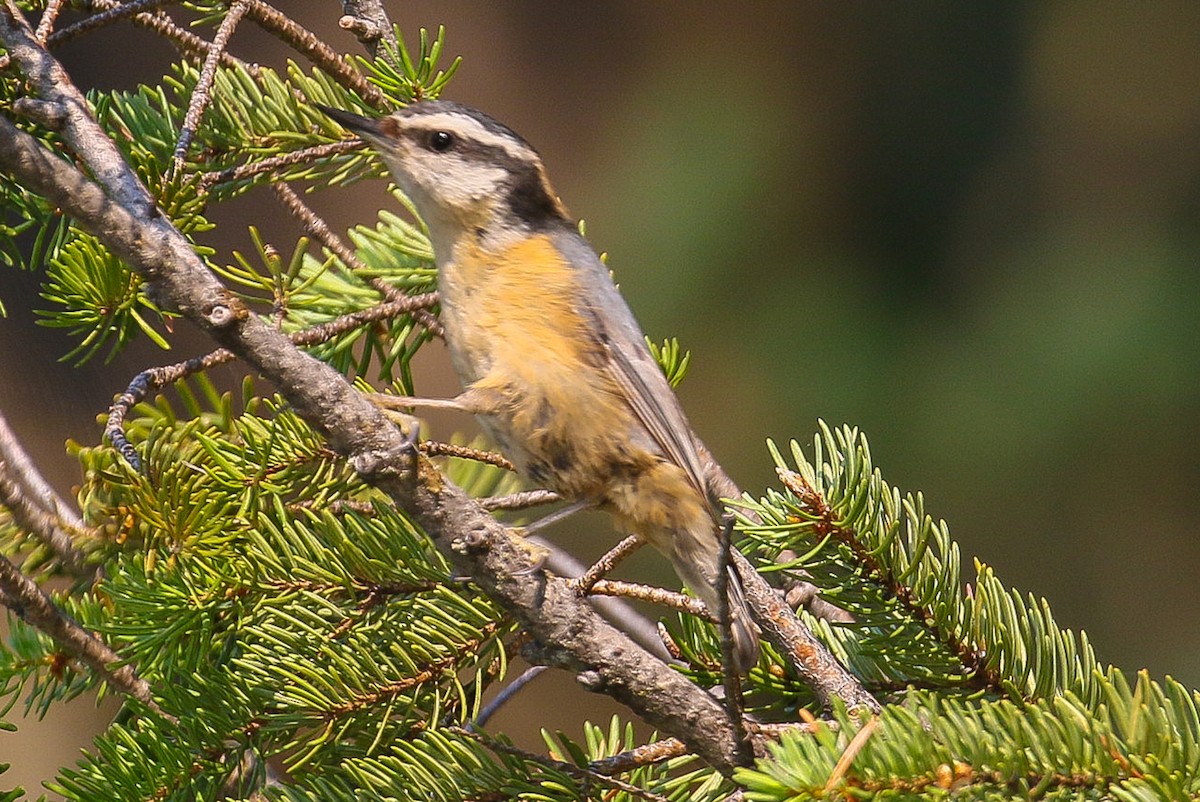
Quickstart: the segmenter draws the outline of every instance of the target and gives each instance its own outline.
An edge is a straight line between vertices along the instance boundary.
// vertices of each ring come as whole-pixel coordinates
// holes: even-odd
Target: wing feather
[[[591,318],[594,332],[603,342],[607,358],[605,368],[649,438],[666,459],[682,468],[690,481],[705,498],[709,496],[702,463],[690,425],[660,366],[654,359],[628,306],[612,282],[607,268],[583,238],[573,233],[561,235],[558,244],[569,262],[577,267],[582,299],[586,299],[588,308],[581,310]]]

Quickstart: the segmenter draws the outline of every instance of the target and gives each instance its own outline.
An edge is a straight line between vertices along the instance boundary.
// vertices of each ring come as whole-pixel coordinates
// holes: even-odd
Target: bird
[[[605,263],[582,235],[553,188],[538,152],[510,127],[471,107],[444,100],[419,100],[383,117],[371,118],[324,106],[320,110],[373,147],[426,226],[436,262],[442,324],[451,361],[464,389],[448,404],[474,414],[489,437],[527,480],[555,491],[566,500],[608,511],[618,528],[654,546],[715,617],[722,608],[721,587],[726,589],[734,671],[745,675],[759,657],[759,632],[751,616],[737,572],[722,559],[723,504],[705,479],[703,448]],[[727,582],[718,581],[726,564]]]

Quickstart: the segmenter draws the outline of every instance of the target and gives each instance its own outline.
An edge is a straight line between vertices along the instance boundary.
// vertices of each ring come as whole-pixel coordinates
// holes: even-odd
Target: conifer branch
[[[162,36],[173,44],[183,56],[202,63],[212,44],[175,24],[167,14],[155,8],[155,10],[139,11],[132,16],[133,22]],[[107,12],[115,12],[125,6],[118,0],[85,0],[87,7]],[[226,53],[221,53],[220,58],[221,65],[227,67],[239,66],[246,69],[252,74],[257,71],[255,67]],[[156,2],[155,6],[163,4]]]
[[[448,730],[482,744],[492,751],[519,757],[529,762],[557,770],[591,783],[618,791],[622,791],[632,797],[650,802],[670,802],[667,797],[646,790],[606,774],[568,762],[545,757],[497,740],[477,731],[463,728],[453,727]]]
[[[207,192],[219,185],[236,182],[275,171],[283,168],[311,162],[320,159],[361,149],[361,144],[350,140],[344,140],[310,147],[239,165],[219,171],[212,171],[202,174],[201,184]],[[280,183],[271,186],[287,186]]]
[[[103,433],[130,465],[139,470],[142,462],[124,432],[124,424],[129,412],[153,392],[184,378],[235,360],[235,355],[227,349],[218,349],[209,353],[169,365],[150,368],[136,375],[110,408]],[[343,315],[326,323],[313,326],[289,335],[293,343],[300,346],[310,346],[325,342],[339,335],[371,323],[397,317],[430,307],[438,301],[435,292],[414,296],[401,295],[396,299],[365,309]]]
[[[86,555],[75,545],[75,538],[89,531],[82,520],[48,484],[20,444],[4,416],[0,413],[0,505],[6,507],[15,523],[36,538],[54,554],[64,570],[78,577],[92,576],[95,570],[87,564]]]
[[[664,606],[712,622],[716,622],[716,617],[704,604],[701,600],[676,592],[653,586],[617,580],[602,579],[594,582],[588,592],[589,594],[638,600]]]
[[[779,468],[777,472],[783,485],[795,495],[801,506],[809,511],[814,517],[816,530],[821,536],[830,535],[850,548],[857,556],[860,562],[872,576],[883,577],[888,573],[881,570],[876,558],[861,541],[857,532],[837,521],[832,509],[825,499],[801,474]],[[932,634],[953,650],[961,662],[964,669],[979,687],[1001,687],[1003,678],[994,671],[989,670],[985,659],[972,644],[951,638],[951,632],[935,630]],[[907,587],[892,582],[889,591],[893,597],[910,611],[913,620],[923,622],[934,622],[933,612],[915,603]]]
[[[276,35],[306,57],[313,64],[336,79],[345,87],[354,92],[375,109],[382,111],[388,109],[388,101],[380,90],[368,81],[341,56],[311,32],[272,6],[260,0],[248,0],[247,9],[248,17],[265,30]]]
[[[112,195],[7,121],[0,118],[0,163],[27,187],[62,208],[117,255],[154,284],[160,299],[189,317],[220,344],[237,354],[274,382],[301,416],[326,436],[332,448],[348,457],[357,471],[409,513],[449,558],[475,579],[487,594],[516,615],[542,643],[544,658],[578,673],[587,688],[607,693],[636,711],[654,726],[682,739],[712,766],[729,773],[738,762],[738,743],[719,703],[603,621],[575,592],[568,582],[542,573],[527,550],[483,509],[415,453],[413,445],[335,370],[297,349],[288,338],[259,319],[217,282],[179,231],[150,206],[122,203],[135,187],[142,199],[147,193],[111,145],[89,156],[98,180]],[[10,0],[0,21],[0,35],[36,92],[84,108],[82,98],[56,61],[34,41]],[[93,121],[79,120],[63,137],[72,152],[104,133]]]
[[[179,0],[129,0],[129,2],[114,4],[110,7],[54,32],[44,41],[48,47],[55,47],[115,22],[179,2]],[[103,5],[100,3],[91,3],[95,6]]]
[[[114,689],[143,703],[156,712],[162,713],[154,699],[149,685],[104,642],[78,624],[59,608],[45,591],[13,565],[6,557],[0,556],[0,599],[18,618],[52,638],[57,645],[85,665]]]
[[[234,0],[221,23],[204,59],[196,86],[192,92],[188,107],[174,151],[174,165],[176,171],[182,171],[187,153],[190,147],[191,141],[199,127],[205,111],[211,100],[211,94],[221,56],[225,53],[230,38],[246,12],[248,0]]]
[[[364,273],[368,272],[367,266],[358,257],[315,211],[311,209],[289,185],[283,182],[272,184],[272,189],[286,209],[301,222],[306,232],[324,246],[353,272]],[[414,318],[429,331],[439,337],[445,336],[441,324],[433,314],[422,309],[414,311]],[[402,295],[380,277],[372,275],[366,282],[389,300],[395,300]]]

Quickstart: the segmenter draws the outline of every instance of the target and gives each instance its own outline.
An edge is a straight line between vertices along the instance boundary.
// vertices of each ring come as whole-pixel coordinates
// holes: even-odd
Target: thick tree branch
[[[460,489],[447,481],[380,412],[336,371],[301,351],[284,335],[253,315],[237,297],[223,288],[194,252],[185,237],[153,208],[139,201],[146,193],[111,144],[88,157],[96,175],[110,194],[6,120],[0,120],[0,164],[31,190],[49,199],[156,286],[156,297],[194,321],[215,340],[249,363],[274,383],[302,417],[326,436],[332,448],[347,456],[359,472],[404,508],[461,570],[472,576],[485,592],[515,615],[543,645],[544,660],[577,673],[587,688],[606,693],[630,707],[653,726],[678,737],[712,766],[729,773],[738,761],[739,745],[719,703],[608,624],[576,593],[569,581],[546,575],[525,546]],[[11,1],[0,16],[0,35],[32,86],[45,99],[68,103],[72,109],[85,109],[81,97],[57,62],[36,42]],[[63,140],[74,150],[105,135],[94,121],[76,118]]]

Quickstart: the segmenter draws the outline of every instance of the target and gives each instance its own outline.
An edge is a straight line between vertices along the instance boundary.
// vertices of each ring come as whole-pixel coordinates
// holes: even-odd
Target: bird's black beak
[[[362,136],[377,139],[382,135],[379,129],[379,120],[358,115],[336,108],[314,103],[313,106],[317,108],[344,127]]]

